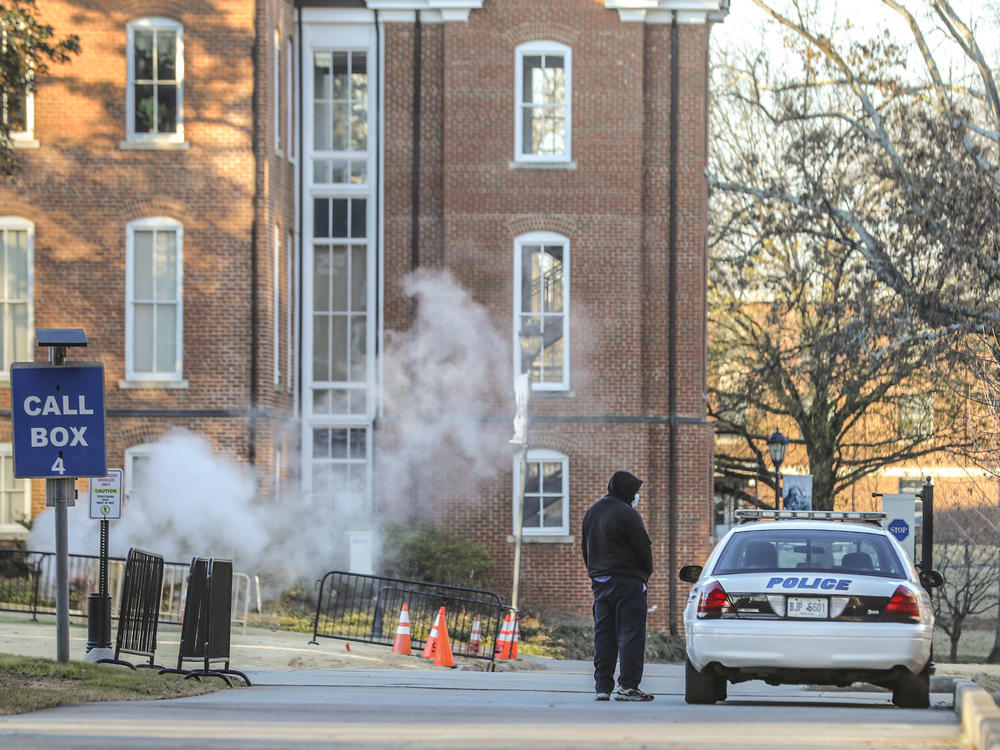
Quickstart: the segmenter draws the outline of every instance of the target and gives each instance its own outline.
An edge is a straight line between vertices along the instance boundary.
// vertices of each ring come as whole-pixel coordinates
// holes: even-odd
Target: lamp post
[[[528,432],[530,417],[531,371],[535,360],[541,351],[543,344],[543,339],[538,321],[530,320],[524,323],[518,335],[521,354],[521,372],[515,376],[514,383],[515,397],[517,407],[514,422],[515,433],[510,442],[520,446],[520,484],[518,501],[514,513],[515,542],[511,606],[516,613],[519,602],[520,574],[523,539],[523,513],[527,476]]]
[[[775,510],[780,510],[781,506],[780,481],[780,467],[784,459],[788,442],[788,438],[776,429],[767,439],[768,448],[775,471]]]

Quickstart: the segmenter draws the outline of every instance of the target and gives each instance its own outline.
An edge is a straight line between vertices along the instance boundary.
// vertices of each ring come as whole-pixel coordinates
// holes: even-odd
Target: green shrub
[[[426,523],[413,526],[391,525],[384,528],[384,542],[381,566],[383,576],[473,588],[486,588],[488,580],[487,576],[492,564],[483,548],[463,537],[440,531]]]

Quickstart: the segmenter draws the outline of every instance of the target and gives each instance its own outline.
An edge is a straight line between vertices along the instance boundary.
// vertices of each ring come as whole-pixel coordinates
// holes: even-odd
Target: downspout
[[[677,402],[677,374],[676,370],[677,342],[677,192],[678,126],[678,82],[679,78],[678,51],[679,36],[676,12],[672,12],[671,26],[670,117],[669,228],[668,232],[669,260],[669,293],[668,363],[669,461],[670,471],[668,512],[669,558],[668,576],[669,582],[669,632],[675,636],[679,635],[676,620],[677,587],[675,574],[677,538],[676,526],[678,497]]]
[[[261,193],[262,169],[261,159],[257,153],[258,146],[261,142],[262,126],[258,108],[260,101],[260,67],[259,62],[260,49],[257,44],[263,36],[259,27],[262,22],[261,5],[258,1],[255,5],[255,36],[253,60],[253,86],[252,105],[253,117],[252,140],[255,159],[253,204],[254,208],[251,231],[251,247],[250,270],[251,275],[250,314],[250,405],[248,447],[248,462],[252,467],[256,462],[257,416],[259,395],[258,386],[259,335],[258,330],[258,248],[259,239],[258,222],[260,218],[259,203]]]
[[[303,295],[304,273],[304,212],[302,208],[304,183],[303,178],[305,159],[304,128],[303,124],[304,66],[304,44],[301,0],[295,0],[297,31],[297,51],[298,57],[296,106],[298,110],[298,137],[297,141],[298,153],[296,162],[298,194],[298,199],[296,207],[298,228],[297,291],[298,323],[296,327],[296,373],[297,409],[299,415],[304,415],[303,360],[303,343],[301,334],[304,317]]]
[[[411,204],[411,251],[410,256],[411,274],[415,273],[420,265],[419,232],[421,151],[420,147],[421,127],[422,66],[422,40],[421,13],[415,10],[413,64],[413,96],[411,116],[412,120]],[[413,358],[414,342],[418,309],[418,302],[415,296],[410,297],[410,359],[409,364],[411,395],[411,404],[416,402],[417,383],[415,362]],[[411,500],[411,518],[415,521],[420,520],[419,495],[419,483],[420,468],[410,456],[410,475],[413,479],[410,484]]]

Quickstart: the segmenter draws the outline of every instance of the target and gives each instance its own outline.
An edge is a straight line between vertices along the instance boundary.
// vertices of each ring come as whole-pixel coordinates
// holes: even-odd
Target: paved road
[[[932,710],[900,710],[892,706],[887,693],[809,692],[796,687],[770,688],[759,682],[730,687],[730,700],[717,706],[687,706],[683,701],[682,666],[649,665],[643,687],[657,696],[651,704],[594,703],[588,665],[582,662],[551,662],[548,670],[524,672],[490,673],[443,670],[317,670],[248,672],[256,687],[228,690],[181,700],[150,702],[124,702],[68,706],[27,715],[0,718],[0,747],[45,750],[142,750],[175,748],[320,749],[426,748],[430,750],[523,750],[625,748],[680,748],[698,750],[729,748],[897,748],[901,750],[960,749],[959,730],[949,694],[934,694]]]

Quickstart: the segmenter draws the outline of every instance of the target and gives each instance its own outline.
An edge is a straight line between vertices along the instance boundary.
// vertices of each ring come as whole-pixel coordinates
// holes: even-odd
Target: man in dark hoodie
[[[618,685],[613,697],[619,701],[652,701],[653,696],[640,690],[639,685],[643,673],[647,607],[647,582],[653,570],[651,542],[637,509],[642,480],[627,471],[615,471],[609,482],[607,494],[590,507],[584,517],[582,527],[582,552],[593,589],[595,687],[597,701],[611,700],[616,662],[620,659]]]

